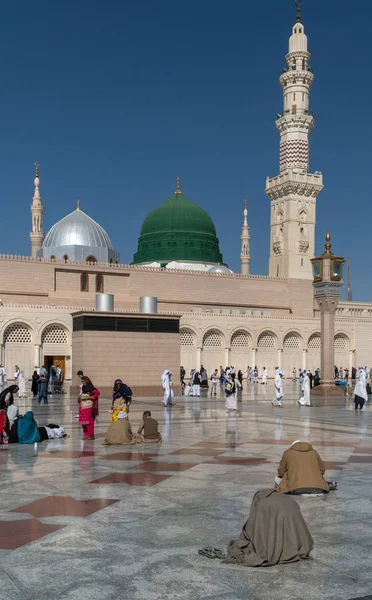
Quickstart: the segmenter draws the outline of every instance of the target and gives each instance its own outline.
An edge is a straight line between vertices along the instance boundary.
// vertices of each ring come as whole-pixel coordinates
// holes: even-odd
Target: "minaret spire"
[[[44,209],[42,203],[39,186],[40,186],[39,171],[39,163],[34,163],[35,168],[34,191],[31,207],[32,223],[32,230],[30,234],[32,256],[35,257],[37,253],[42,247],[44,237],[42,219]]]
[[[302,0],[295,0],[296,8],[297,6],[296,22],[299,23],[301,22],[301,12]]]
[[[302,0],[294,0],[297,9],[296,20],[289,41],[289,50],[285,58],[286,63],[279,80],[283,90],[283,112],[279,115],[275,123],[280,135],[280,149],[279,176],[267,178],[266,191],[271,203],[271,228],[269,274],[272,277],[305,279],[312,280],[312,268],[310,260],[314,255],[316,207],[316,199],[323,187],[322,174],[317,170],[313,175],[309,171],[309,137],[315,123],[313,114],[309,108],[310,89],[314,80],[313,71],[309,63],[311,55],[308,51],[308,40],[301,19]]]
[[[243,217],[244,215],[243,224],[241,238],[241,253],[240,257],[241,267],[241,275],[250,275],[250,269],[250,235],[247,217],[248,217],[247,201],[244,199],[244,204]]]

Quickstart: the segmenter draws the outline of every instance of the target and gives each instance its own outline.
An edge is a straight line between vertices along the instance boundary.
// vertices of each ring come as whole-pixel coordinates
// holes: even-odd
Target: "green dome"
[[[208,263],[222,263],[223,259],[219,249],[219,244],[214,225],[212,220],[208,213],[194,203],[177,190],[171,197],[148,214],[143,223],[138,243],[138,249],[133,258],[133,264],[153,262],[188,261]]]

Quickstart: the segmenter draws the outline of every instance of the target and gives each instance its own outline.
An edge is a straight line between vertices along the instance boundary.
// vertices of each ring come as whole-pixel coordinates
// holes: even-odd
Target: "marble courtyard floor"
[[[40,425],[59,421],[72,437],[31,446],[9,446],[0,448],[0,592],[8,600],[41,600],[52,598],[68,600],[199,600],[295,600],[372,598],[371,546],[372,540],[372,406],[356,413],[351,401],[341,400],[339,407],[317,408],[297,407],[298,387],[285,381],[285,409],[271,408],[272,385],[272,381],[265,396],[261,384],[243,392],[239,416],[226,416],[223,398],[176,398],[173,409],[163,409],[159,399],[135,399],[129,417],[135,430],[144,409],[150,409],[159,422],[164,444],[128,447],[106,447],[102,445],[109,418],[109,401],[100,399],[100,414],[95,441],[83,442],[81,429],[76,420],[76,400],[69,396],[51,398],[49,406],[39,406],[28,399],[26,409],[32,408]],[[197,555],[199,547],[207,545],[226,547],[228,542],[239,535],[256,490],[271,487],[282,452],[296,439],[311,441],[326,463],[327,478],[339,481],[339,490],[323,498],[300,498],[299,503],[315,542],[313,560],[277,567],[252,569],[227,565]]]

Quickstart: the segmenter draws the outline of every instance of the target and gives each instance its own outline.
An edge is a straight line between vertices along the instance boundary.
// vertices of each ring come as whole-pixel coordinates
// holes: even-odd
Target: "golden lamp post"
[[[343,266],[345,262],[344,258],[336,256],[331,252],[330,233],[327,231],[326,238],[325,250],[323,254],[312,259],[314,296],[321,312],[321,384],[312,389],[313,405],[321,404],[320,397],[324,397],[325,403],[332,403],[326,400],[331,397],[343,397],[343,387],[335,385],[334,374],[334,346],[335,312],[339,302],[343,283],[342,278]]]

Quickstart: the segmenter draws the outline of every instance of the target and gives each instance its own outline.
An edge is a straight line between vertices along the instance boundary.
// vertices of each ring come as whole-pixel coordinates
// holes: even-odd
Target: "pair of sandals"
[[[206,558],[216,559],[214,558],[222,559],[226,558],[226,554],[225,553],[222,549],[210,547],[206,547],[199,549],[198,553],[203,556],[208,557]]]

